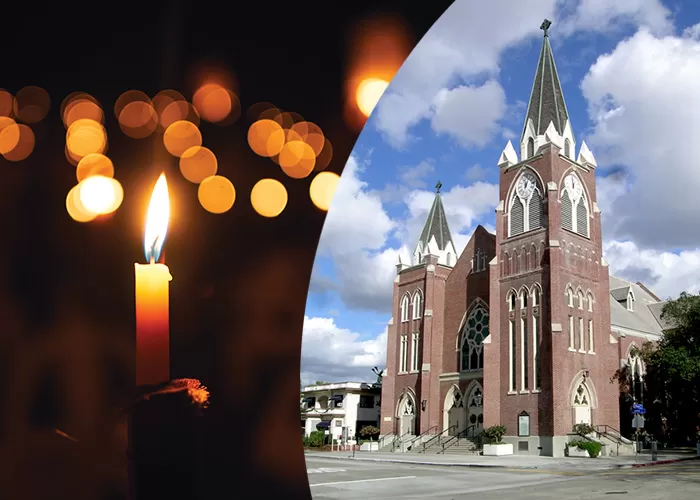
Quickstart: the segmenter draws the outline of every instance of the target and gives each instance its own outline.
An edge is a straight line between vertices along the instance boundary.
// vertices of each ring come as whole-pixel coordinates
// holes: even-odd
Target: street
[[[445,467],[392,463],[368,462],[307,457],[307,471],[314,500],[365,500],[372,498],[391,500],[430,499],[454,500],[463,499],[501,499],[506,495],[515,500],[556,499],[609,499],[611,495],[632,497],[636,500],[652,500],[672,498],[678,500],[700,498],[700,460],[689,461],[664,465],[603,471],[551,470],[456,467]]]

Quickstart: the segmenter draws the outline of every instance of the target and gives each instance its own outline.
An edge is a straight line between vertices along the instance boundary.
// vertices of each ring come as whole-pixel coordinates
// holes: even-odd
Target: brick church
[[[388,330],[387,367],[382,385],[381,434],[387,436],[469,435],[492,425],[505,425],[507,432],[504,441],[513,444],[514,453],[562,456],[574,424],[587,423],[619,435],[631,426],[631,416],[620,409],[620,388],[610,379],[619,368],[629,366],[633,399],[640,400],[645,368],[631,347],[660,337],[664,329],[660,318],[663,302],[642,284],[611,277],[602,252],[601,214],[596,201],[596,160],[584,141],[577,147],[548,36],[549,21],[544,21],[544,37],[518,151],[509,140],[498,161],[500,188],[494,235],[479,225],[460,256],[453,243],[438,184],[435,198],[410,263],[398,262],[393,294],[393,311]]]

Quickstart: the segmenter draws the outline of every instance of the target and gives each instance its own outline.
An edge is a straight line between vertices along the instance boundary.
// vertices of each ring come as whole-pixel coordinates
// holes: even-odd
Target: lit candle
[[[169,282],[173,279],[166,264],[158,263],[167,232],[170,210],[167,181],[162,173],[154,187],[147,215],[144,242],[144,248],[147,264],[135,264],[136,328],[136,385],[158,384],[170,380],[169,355]]]

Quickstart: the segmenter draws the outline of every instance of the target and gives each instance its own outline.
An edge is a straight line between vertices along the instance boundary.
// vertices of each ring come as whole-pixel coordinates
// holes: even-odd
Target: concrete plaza
[[[411,463],[384,462],[325,457],[320,454],[307,454],[307,471],[314,500],[365,500],[371,498],[411,500],[436,499],[446,500],[499,499],[507,495],[515,500],[554,499],[562,498],[590,500],[608,498],[612,495],[634,496],[635,500],[671,498],[675,500],[696,499],[700,496],[700,459],[645,467],[624,467],[617,466],[595,469],[569,466],[556,468],[465,467]]]

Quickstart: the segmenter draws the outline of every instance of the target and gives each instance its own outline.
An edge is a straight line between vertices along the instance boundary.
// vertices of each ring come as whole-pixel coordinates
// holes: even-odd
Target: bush
[[[589,424],[584,423],[580,423],[573,426],[573,432],[581,436],[587,436],[587,435],[595,433],[595,429]]]
[[[582,440],[577,440],[569,443],[569,447],[575,447],[581,450],[587,450],[591,458],[597,458],[601,451],[602,445],[596,441]]]
[[[502,425],[496,425],[485,429],[482,434],[486,438],[494,444],[503,444],[502,439],[507,431],[506,427]]]
[[[319,447],[323,445],[325,436],[323,431],[312,431],[309,436],[305,436],[303,439],[303,447]]]
[[[380,433],[380,429],[374,426],[367,426],[360,429],[359,433],[361,437],[372,440],[378,437]]]

